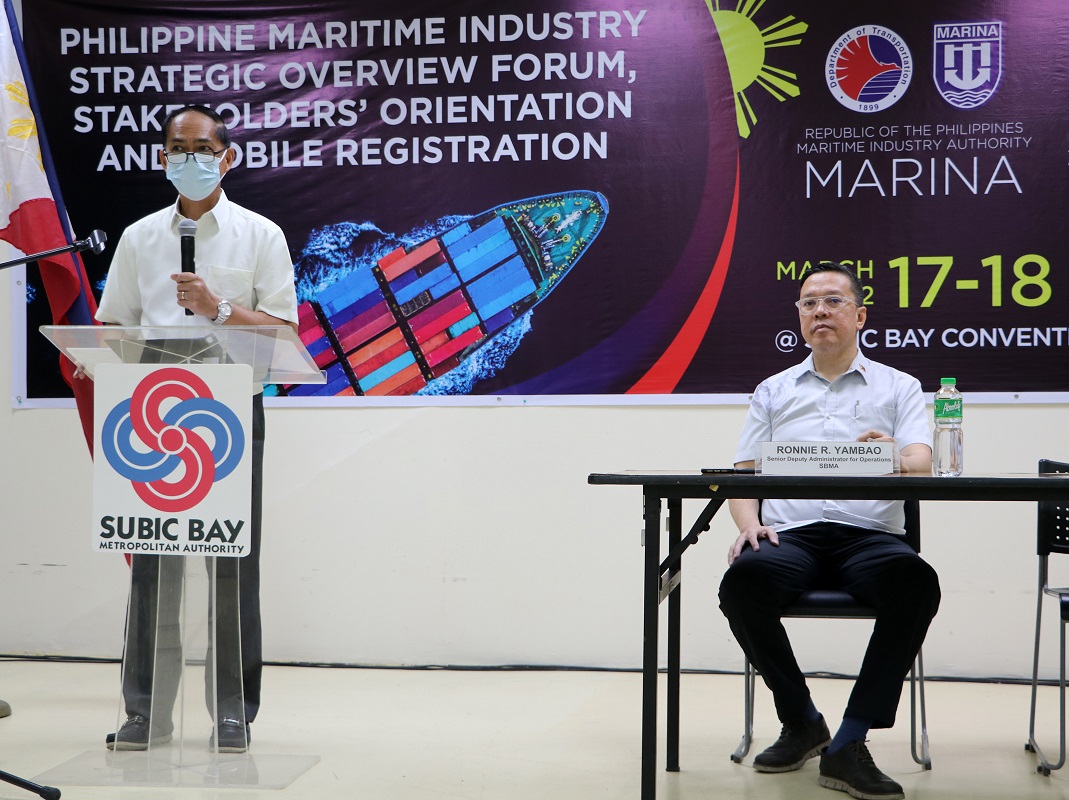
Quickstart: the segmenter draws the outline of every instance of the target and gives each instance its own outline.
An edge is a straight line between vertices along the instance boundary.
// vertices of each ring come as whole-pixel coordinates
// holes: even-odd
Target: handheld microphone
[[[190,219],[184,219],[178,224],[181,248],[181,272],[186,273],[195,273],[195,235],[197,228],[197,223]],[[186,308],[185,312],[187,316],[193,316],[192,309]]]

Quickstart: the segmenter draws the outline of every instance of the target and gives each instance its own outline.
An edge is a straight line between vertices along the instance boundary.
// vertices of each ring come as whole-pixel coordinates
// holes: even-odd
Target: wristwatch
[[[228,320],[232,313],[232,305],[228,300],[223,299],[218,303],[217,310],[217,316],[212,320],[213,324],[222,325]]]

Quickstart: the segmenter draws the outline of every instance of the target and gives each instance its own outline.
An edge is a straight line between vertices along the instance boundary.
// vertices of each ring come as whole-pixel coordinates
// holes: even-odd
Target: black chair
[[[1069,587],[1050,587],[1049,582],[1049,558],[1051,554],[1069,554],[1069,506],[1050,501],[1038,502],[1037,539],[1037,551],[1039,562],[1035,643],[1029,731],[1029,739],[1024,749],[1035,753],[1038,761],[1037,772],[1045,775],[1064,766],[1066,757],[1066,624],[1069,620]],[[1060,642],[1060,745],[1058,761],[1053,764],[1046,758],[1036,742],[1035,733],[1042,610],[1045,595],[1057,598],[1060,606],[1061,629]],[[1044,474],[1069,472],[1069,463],[1044,459],[1039,461],[1038,472]]]
[[[821,589],[805,592],[782,615],[787,618],[875,619],[876,609],[861,604],[845,591]],[[923,663],[922,655],[919,651],[910,673],[911,729],[911,748],[913,760],[927,770],[932,769],[926,724]],[[744,734],[736,750],[731,756],[732,761],[739,763],[748,754],[753,738],[753,719],[756,672],[747,656],[744,663]],[[920,517],[919,500],[905,500],[904,504],[905,518],[905,540],[915,551],[920,552]],[[918,749],[918,719],[920,727],[920,745]]]

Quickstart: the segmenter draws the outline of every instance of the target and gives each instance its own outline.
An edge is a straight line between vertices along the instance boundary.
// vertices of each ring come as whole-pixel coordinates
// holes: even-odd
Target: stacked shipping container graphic
[[[411,395],[450,371],[541,300],[556,286],[601,230],[607,210],[606,198],[596,192],[577,191],[537,197],[492,208],[411,248],[400,247],[379,258],[372,268],[357,268],[299,307],[299,336],[318,366],[327,372],[327,385],[294,385],[280,388],[288,395],[356,396]]]

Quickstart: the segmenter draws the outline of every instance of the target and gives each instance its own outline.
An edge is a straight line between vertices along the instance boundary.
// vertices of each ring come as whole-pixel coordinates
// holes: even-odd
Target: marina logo
[[[187,511],[202,501],[214,483],[228,476],[240,462],[245,449],[245,434],[237,417],[230,408],[215,399],[206,383],[192,372],[179,368],[163,368],[153,372],[136,386],[131,397],[115,405],[108,414],[102,428],[100,446],[110,466],[121,476],[131,481],[133,489],[141,500],[156,510],[173,513]],[[210,442],[201,433],[209,434]]]
[[[1002,75],[1002,23],[998,21],[969,23],[939,24],[933,25],[933,78],[940,95],[953,106],[963,109],[977,108],[991,98],[997,89]]]
[[[843,34],[833,45],[826,60],[825,77],[831,93],[840,104],[854,111],[868,113],[881,111],[895,104],[904,94],[910,83],[914,67],[911,52],[900,36],[885,27],[865,24]]]

